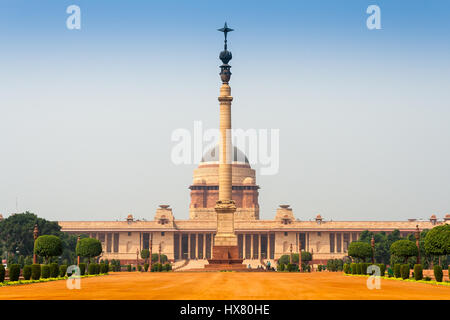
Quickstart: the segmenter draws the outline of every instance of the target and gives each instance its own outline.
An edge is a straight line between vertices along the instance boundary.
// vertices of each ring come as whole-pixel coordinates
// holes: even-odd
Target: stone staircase
[[[196,259],[198,260],[193,259],[191,260],[183,260],[188,262],[176,269],[172,269],[175,271],[188,271],[191,269],[202,269],[209,262],[205,259]]]

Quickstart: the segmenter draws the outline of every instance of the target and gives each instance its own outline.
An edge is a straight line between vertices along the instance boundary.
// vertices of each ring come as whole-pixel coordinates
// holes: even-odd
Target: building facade
[[[365,230],[390,233],[397,228],[403,236],[414,233],[417,225],[420,230],[432,228],[437,225],[450,222],[449,213],[442,220],[432,215],[429,220],[387,221],[333,221],[323,218],[318,214],[315,218],[308,220],[297,220],[290,205],[281,205],[276,211],[275,217],[271,220],[262,220],[259,216],[258,191],[259,187],[256,183],[255,171],[251,168],[246,157],[239,149],[234,148],[234,160],[232,164],[232,199],[236,202],[235,224],[240,258],[253,259],[275,260],[284,254],[289,254],[292,246],[293,253],[304,250],[312,253],[314,264],[323,263],[332,258],[342,258],[346,256],[349,243],[359,239],[360,234]],[[213,149],[205,155],[198,167],[194,172],[192,185],[189,187],[191,199],[188,220],[176,220],[170,205],[160,205],[151,221],[138,220],[129,215],[125,221],[59,221],[62,231],[75,234],[86,234],[101,241],[104,252],[101,259],[118,259],[124,263],[135,263],[137,254],[143,249],[148,249],[151,243],[153,253],[158,253],[160,249],[172,261],[191,259],[211,259],[214,236],[217,229],[216,214],[214,208],[218,195],[218,168],[217,149]]]

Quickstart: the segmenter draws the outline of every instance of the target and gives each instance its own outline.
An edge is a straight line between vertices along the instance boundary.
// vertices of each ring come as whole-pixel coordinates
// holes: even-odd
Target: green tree
[[[349,244],[348,251],[348,255],[355,259],[360,260],[358,261],[364,262],[366,258],[368,258],[372,256],[372,249],[370,245],[368,243],[360,241],[354,241]]]
[[[398,240],[393,243],[390,248],[390,250],[391,254],[395,256],[403,259],[405,264],[407,263],[409,257],[416,256],[417,256],[418,252],[417,246],[414,242],[404,239],[402,240]]]
[[[91,258],[93,258],[99,256],[102,252],[102,248],[101,243],[100,241],[94,238],[82,238],[84,239],[80,239],[80,240],[76,246],[76,254],[82,257],[88,258],[90,264]]]
[[[428,232],[425,238],[424,246],[427,253],[433,256],[439,256],[446,255],[450,254],[450,225],[446,224],[435,227]]]
[[[50,257],[59,256],[62,252],[62,242],[60,238],[56,236],[52,235],[44,235],[38,237],[35,242],[35,253],[40,256],[45,257],[47,265],[49,262]]]
[[[141,252],[141,258],[145,260],[145,263],[149,262],[148,261],[149,256],[150,258],[150,253],[149,249],[143,249]]]
[[[10,253],[14,253],[18,251],[25,256],[33,254],[34,241],[33,232],[35,224],[37,224],[39,229],[39,234],[44,235],[54,235],[58,236],[61,234],[60,230],[61,228],[57,222],[51,222],[41,218],[38,218],[35,214],[28,212],[12,215],[7,218],[0,221],[0,240],[3,244],[4,250]]]

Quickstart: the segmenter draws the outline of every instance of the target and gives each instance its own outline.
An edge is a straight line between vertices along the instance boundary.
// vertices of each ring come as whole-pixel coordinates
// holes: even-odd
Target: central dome
[[[215,147],[207,151],[203,156],[201,160],[201,162],[219,162],[219,145],[216,145]],[[232,153],[233,161],[235,163],[242,163],[249,164],[248,158],[246,156],[243,152],[236,147],[234,145]]]

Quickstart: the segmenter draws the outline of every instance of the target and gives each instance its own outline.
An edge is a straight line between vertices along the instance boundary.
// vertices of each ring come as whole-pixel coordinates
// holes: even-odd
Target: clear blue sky
[[[433,213],[441,217],[450,211],[450,1],[106,1],[1,1],[0,5],[0,213],[6,215],[16,211],[16,198],[19,211],[30,210],[45,218],[57,220],[114,220],[132,213],[139,218],[152,219],[158,204],[171,204],[177,219],[188,218],[189,192],[194,165],[175,166],[171,161],[171,133],[178,128],[193,129],[194,121],[201,120],[206,128],[218,127],[219,53],[223,45],[222,35],[216,31],[225,21],[236,30],[229,35],[229,48],[232,52],[233,127],[280,129],[280,172],[272,176],[257,176],[260,192],[261,218],[273,218],[278,204],[291,204],[298,219],[310,219],[320,212],[327,219],[348,220],[427,218]],[[81,7],[81,30],[67,30],[65,9],[73,3]],[[371,3],[381,7],[381,30],[368,30],[366,9]]]

